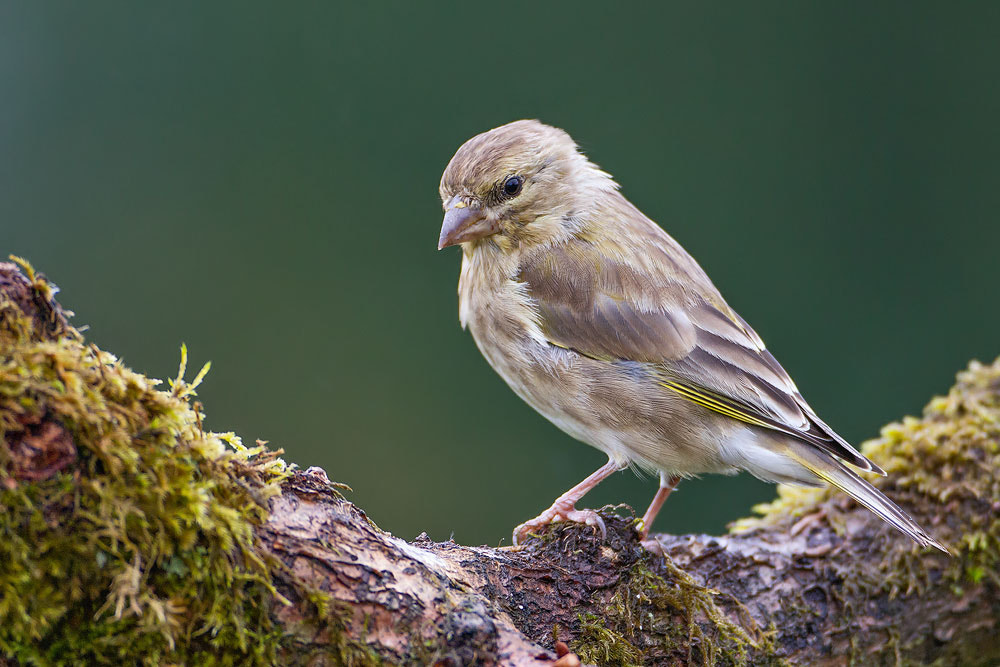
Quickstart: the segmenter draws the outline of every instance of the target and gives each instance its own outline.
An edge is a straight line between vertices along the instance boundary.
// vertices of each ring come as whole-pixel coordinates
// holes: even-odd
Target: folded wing
[[[651,374],[663,388],[702,406],[748,424],[785,433],[860,468],[884,474],[815,415],[789,377],[750,326],[727,305],[692,258],[664,233],[661,239],[649,234],[643,241],[656,253],[670,260],[639,267],[624,260],[625,253],[602,253],[592,241],[578,239],[525,260],[519,275],[537,306],[540,326],[550,343],[601,361],[625,360],[649,364]]]

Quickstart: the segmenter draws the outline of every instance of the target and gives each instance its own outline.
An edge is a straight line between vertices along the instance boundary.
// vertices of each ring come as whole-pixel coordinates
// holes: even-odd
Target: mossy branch
[[[933,399],[922,416],[888,426],[864,451],[890,473],[875,484],[960,553],[956,558],[920,550],[845,497],[822,490],[779,490],[779,498],[725,536],[657,536],[667,556],[652,556],[637,543],[630,519],[607,510],[608,537],[603,541],[586,527],[561,525],[521,548],[468,547],[420,538],[409,544],[380,530],[317,469],[297,470],[261,444],[245,448],[235,435],[204,432],[200,404],[190,402],[207,368],[188,384],[184,349],[180,372],[166,391],[84,340],[54,299],[55,288],[23,263],[0,265],[0,664],[579,664],[579,660],[600,664],[990,664],[1000,660],[1000,573],[1000,365],[970,365],[947,396]]]

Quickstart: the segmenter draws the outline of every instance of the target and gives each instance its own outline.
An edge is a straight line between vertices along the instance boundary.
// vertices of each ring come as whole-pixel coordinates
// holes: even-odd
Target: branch
[[[890,474],[873,483],[961,555],[922,551],[840,493],[779,487],[779,498],[725,536],[657,536],[666,556],[653,556],[637,543],[630,513],[605,509],[606,540],[579,525],[558,525],[523,547],[495,549],[434,542],[423,536],[409,544],[379,529],[318,469],[296,470],[263,446],[245,448],[234,435],[203,432],[201,408],[182,371],[167,392],[91,345],[69,326],[45,279],[6,263],[0,271],[0,664],[90,663],[425,664],[714,664],[989,664],[999,659],[1000,553],[1000,365],[971,365],[948,395],[932,400],[922,417],[887,426],[864,450]]]

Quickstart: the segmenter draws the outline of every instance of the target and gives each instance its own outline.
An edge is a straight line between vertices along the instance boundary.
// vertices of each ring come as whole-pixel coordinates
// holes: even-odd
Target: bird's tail
[[[839,461],[821,452],[803,451],[804,448],[791,447],[788,452],[790,456],[818,477],[847,494],[923,547],[932,546],[953,556],[953,551],[934,538],[899,507],[877,489]]]

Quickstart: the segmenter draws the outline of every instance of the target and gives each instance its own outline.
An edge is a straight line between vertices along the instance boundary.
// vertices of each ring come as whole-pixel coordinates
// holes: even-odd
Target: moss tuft
[[[580,625],[578,638],[573,643],[572,648],[583,663],[592,664],[628,667],[640,664],[643,656],[642,652],[634,646],[621,634],[607,627],[608,619],[603,620],[594,614],[586,613],[579,616]]]
[[[689,664],[721,665],[778,664],[771,633],[759,631],[750,616],[736,600],[729,600],[743,624],[733,622],[717,603],[718,592],[705,587],[666,558],[661,562],[665,570],[664,576],[654,572],[645,561],[638,562],[621,581],[605,608],[601,619],[591,614],[581,615],[579,636],[572,646],[583,661],[606,665],[639,665],[649,655],[681,657]]]
[[[187,351],[182,351],[182,369],[169,391],[157,390],[157,382],[127,369],[114,356],[87,345],[75,330],[52,332],[54,319],[25,313],[24,305],[0,293],[0,656],[25,664],[261,664],[274,662],[283,640],[271,618],[272,606],[283,601],[271,585],[274,562],[254,545],[253,530],[267,518],[266,504],[288,472],[282,461],[262,447],[246,448],[235,435],[204,432],[198,404],[191,404],[199,378],[188,384],[182,376]],[[52,304],[52,288],[26,266],[35,304]]]

